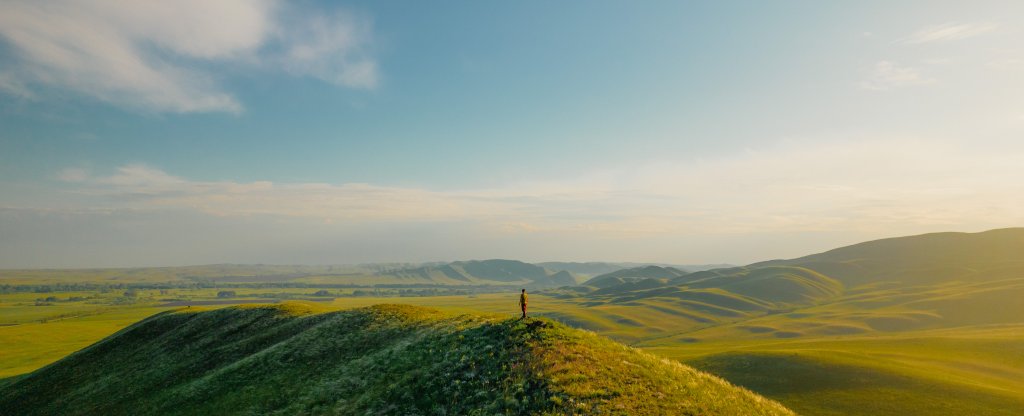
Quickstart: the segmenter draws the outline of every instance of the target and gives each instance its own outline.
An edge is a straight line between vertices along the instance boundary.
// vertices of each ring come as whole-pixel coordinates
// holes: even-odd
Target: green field
[[[653,265],[596,277],[580,286],[531,290],[531,313],[596,333],[712,373],[778,401],[799,413],[885,415],[967,414],[1024,415],[1024,301],[1024,229],[1011,229],[972,234],[942,233],[864,243],[798,259],[692,273]],[[420,279],[403,286],[360,286],[345,278],[320,277],[316,286],[297,281],[310,277],[294,273],[291,280],[268,282],[265,276],[295,271],[287,268],[264,272],[232,266],[208,271],[193,269],[187,273],[204,275],[204,284],[181,285],[187,280],[170,280],[163,289],[143,287],[161,283],[150,276],[182,273],[172,270],[122,272],[88,271],[78,278],[66,270],[47,277],[44,272],[0,281],[9,290],[0,297],[0,377],[17,377],[60,359],[157,312],[189,305],[217,308],[231,304],[306,299],[330,309],[350,309],[385,303],[426,306],[453,313],[487,313],[508,318],[517,316],[517,287],[523,280],[509,279],[509,285],[424,287]],[[10,290],[33,279],[54,283],[95,284],[96,288],[39,293]],[[127,275],[141,276],[138,289],[99,289]],[[504,268],[479,269],[487,261],[458,269],[496,278],[504,277]],[[217,273],[234,272],[230,280],[217,282]],[[246,270],[252,282],[236,276]],[[218,296],[224,291],[235,292],[229,297]]]
[[[707,371],[772,398],[803,414],[932,414],[939,413],[1018,414],[1024,403],[1024,325],[999,325],[886,333],[871,332],[778,338],[759,328],[790,328],[795,318],[774,315],[678,334],[686,329],[663,305],[635,306],[587,306],[574,299],[563,299],[537,294],[531,296],[532,312],[591,330]],[[27,373],[70,354],[158,311],[173,309],[147,305],[108,305],[71,302],[57,306],[31,306],[35,296],[1,295],[4,317],[18,317],[18,324],[0,327],[0,376],[7,377]],[[462,296],[395,298],[336,298],[329,306],[348,309],[392,302],[426,306],[457,313],[482,312],[511,316],[517,314],[515,293]],[[216,299],[216,290],[196,290],[193,299]],[[693,341],[700,336],[708,340]]]

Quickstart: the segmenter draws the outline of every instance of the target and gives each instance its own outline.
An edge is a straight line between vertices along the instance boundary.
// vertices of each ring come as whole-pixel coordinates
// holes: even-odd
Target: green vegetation
[[[592,278],[584,285],[531,291],[531,316],[541,316],[704,369],[806,414],[910,415],[944,413],[977,414],[1019,414],[1024,405],[1024,255],[1024,229],[1007,229],[974,234],[941,233],[868,242],[794,260],[778,260],[750,265],[695,272],[645,265]],[[39,272],[36,277],[68,290],[45,291],[21,290],[25,280],[0,281],[14,289],[0,295],[0,362],[0,377],[21,375],[59,359],[153,313],[185,305],[218,307],[251,302],[275,302],[291,299],[317,300],[332,308],[356,308],[392,302],[433,307],[449,313],[492,313],[517,317],[517,282],[484,287],[466,283],[455,286],[426,286],[411,278],[405,286],[389,283],[370,285],[312,284],[303,276],[287,282],[245,282],[241,277],[221,282],[214,272],[190,271],[205,276],[202,284],[184,287],[124,286],[79,290]],[[608,264],[551,263],[583,271],[607,269]],[[381,279],[394,279],[396,271],[417,268],[400,265],[376,269]],[[484,262],[496,267],[487,274],[520,267],[519,263]],[[111,284],[109,280],[68,279],[78,285]],[[218,291],[236,291],[236,297],[217,299]]]
[[[39,414],[491,414],[568,414],[573,413],[714,415],[755,414],[778,415],[792,414],[784,407],[704,373],[547,320],[518,320],[449,314],[411,306],[387,305],[333,312],[320,305],[290,303],[285,305],[236,307],[209,311],[179,310],[158,314],[53,364],[0,386],[0,413]]]
[[[378,275],[393,278],[398,278],[405,282],[418,281],[453,285],[474,284],[499,284],[522,285],[533,287],[553,287],[576,284],[577,280],[569,271],[553,271],[541,266],[514,260],[491,259],[479,261],[459,261],[451,263],[385,271]]]

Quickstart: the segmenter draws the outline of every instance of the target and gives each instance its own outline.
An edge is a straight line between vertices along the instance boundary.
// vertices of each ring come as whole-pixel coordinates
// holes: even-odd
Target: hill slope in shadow
[[[451,315],[428,309],[402,305],[383,305],[346,311],[326,311],[303,303],[272,306],[236,307],[209,311],[181,310],[157,314],[91,346],[0,388],[0,414],[61,414],[567,414],[792,415],[781,405],[694,369],[629,348],[593,334],[541,319],[503,320],[473,315]]]

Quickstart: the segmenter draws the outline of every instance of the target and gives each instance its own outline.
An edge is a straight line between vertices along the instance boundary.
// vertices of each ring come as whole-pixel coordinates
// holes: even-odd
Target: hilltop
[[[416,280],[450,285],[473,284],[515,284],[536,287],[574,285],[577,281],[567,272],[556,273],[540,266],[515,260],[495,259],[484,260],[458,261],[449,263],[380,272],[377,276],[388,277],[395,277],[402,280]]]
[[[59,361],[0,387],[0,413],[9,414],[570,414],[787,415],[792,413],[778,404],[702,372],[545,319],[512,320],[473,315],[450,315],[430,309],[401,305],[386,305],[339,311],[295,303],[275,306],[237,307],[206,311],[176,310],[152,316]]]

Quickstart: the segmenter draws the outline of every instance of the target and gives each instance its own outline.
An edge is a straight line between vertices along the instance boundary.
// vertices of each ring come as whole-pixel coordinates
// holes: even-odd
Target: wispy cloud
[[[60,180],[65,182],[76,183],[83,182],[89,178],[89,174],[87,170],[82,168],[67,168],[62,170],[58,173],[56,177]]]
[[[145,265],[223,262],[320,263],[429,260],[503,257],[530,260],[728,261],[742,262],[794,256],[868,239],[935,231],[975,231],[1024,224],[1024,170],[1020,169],[1024,148],[1016,141],[994,154],[970,142],[877,137],[857,140],[798,140],[713,159],[650,161],[618,168],[606,167],[578,175],[478,189],[442,190],[353,183],[318,183],[189,179],[145,164],[127,164],[109,172],[74,168],[56,172],[65,182],[57,190],[40,184],[31,189],[0,181],[0,230],[0,263],[8,267]]]
[[[926,27],[900,40],[899,43],[910,44],[919,44],[959,40],[974,37],[995,31],[999,26],[993,23],[946,23],[944,24]]]
[[[872,90],[887,90],[901,87],[923,85],[934,83],[935,79],[923,75],[918,69],[901,65],[888,61],[879,61],[874,65],[867,78],[861,84],[861,88]]]
[[[290,4],[269,0],[247,1],[243,0],[154,2],[68,1],[51,2],[9,1],[0,3],[0,37],[14,47],[16,58],[0,69],[0,91],[31,98],[36,88],[46,86],[71,90],[97,99],[133,109],[162,112],[241,112],[244,106],[218,82],[217,64],[278,68],[299,76],[312,76],[343,87],[373,88],[377,83],[376,63],[366,51],[371,35],[368,21],[337,10],[326,16],[317,11],[296,9]]]
[[[634,238],[639,236],[768,232],[868,230],[888,231],[933,225],[953,225],[984,219],[1007,225],[1024,219],[1016,208],[1024,204],[1024,187],[1008,188],[1005,183],[1024,184],[1024,175],[1018,167],[1024,152],[1008,153],[997,159],[987,155],[972,156],[969,149],[945,143],[903,139],[820,144],[796,143],[723,159],[685,163],[651,163],[635,168],[598,171],[575,178],[516,184],[497,188],[447,191],[362,184],[291,183],[188,180],[145,165],[125,165],[110,175],[93,176],[74,170],[64,176],[75,193],[94,202],[92,208],[193,210],[221,217],[276,216],[307,219],[337,225],[372,222],[397,224],[431,222],[480,225],[493,234],[553,234],[593,238]]]
[[[283,51],[277,57],[280,65],[292,74],[303,76],[311,76],[336,85],[357,88],[373,88],[377,86],[379,76],[376,62],[363,51],[363,45],[371,36],[371,24],[364,18],[357,18],[350,13],[336,12],[328,16],[316,16],[312,17],[301,15],[294,17],[287,23],[288,29],[282,33]]]

